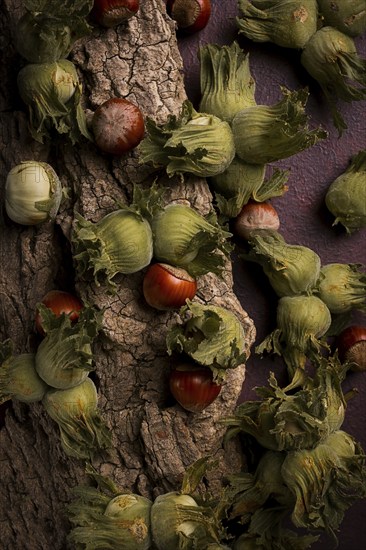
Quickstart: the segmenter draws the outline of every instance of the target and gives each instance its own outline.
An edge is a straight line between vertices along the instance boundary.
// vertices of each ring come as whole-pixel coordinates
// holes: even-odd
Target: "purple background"
[[[290,89],[296,89],[308,86],[311,93],[306,112],[311,116],[311,126],[322,125],[329,133],[329,138],[304,152],[274,164],[284,169],[291,169],[288,193],[271,201],[279,213],[281,224],[280,231],[288,243],[309,246],[320,255],[323,264],[335,262],[366,264],[365,229],[349,237],[340,226],[332,227],[333,217],[327,210],[324,203],[325,194],[331,182],[345,170],[351,157],[362,149],[366,149],[366,101],[340,104],[340,109],[349,127],[340,138],[332,123],[329,109],[318,86],[300,66],[300,52],[278,47],[272,44],[255,44],[238,35],[235,19],[239,14],[236,0],[213,0],[211,16],[207,27],[195,35],[185,36],[178,32],[178,43],[183,58],[186,89],[189,98],[197,109],[200,97],[198,48],[208,43],[229,44],[236,40],[245,52],[249,52],[251,72],[256,81],[256,99],[258,104],[273,104],[281,98],[280,86],[284,85]],[[233,255],[235,290],[244,308],[254,320],[257,330],[256,346],[275,327],[276,297],[260,267],[239,259],[236,251]],[[356,386],[358,393],[348,404],[345,421],[342,428],[354,436],[366,451],[366,373],[350,373],[344,384],[344,392]],[[357,503],[347,512],[339,533],[339,549],[344,550],[357,550],[363,547],[362,541],[366,540],[366,500]],[[257,398],[252,387],[267,384],[268,372],[273,370],[280,381],[285,380],[283,364],[280,358],[259,358],[253,353],[247,364],[247,372],[241,400]],[[315,550],[331,550],[332,542],[324,535],[319,542],[311,547]],[[366,36],[361,36],[355,40],[359,54],[366,58]],[[359,312],[353,314],[352,323],[365,324],[365,316]]]

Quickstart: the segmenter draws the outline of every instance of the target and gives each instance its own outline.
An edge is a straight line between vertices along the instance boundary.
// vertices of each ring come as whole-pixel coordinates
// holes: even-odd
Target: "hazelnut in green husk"
[[[207,550],[211,548],[214,550],[224,547],[219,544],[218,527],[215,523],[215,519],[211,510],[203,506],[199,506],[194,498],[188,494],[177,492],[168,492],[157,497],[153,503],[151,510],[151,527],[154,546],[157,550],[189,550],[194,548],[198,550]]]
[[[319,536],[311,535],[300,535],[288,529],[281,528],[278,529],[278,533],[273,531],[255,534],[245,534],[241,535],[234,544],[233,550],[265,550],[271,548],[271,550],[282,550],[286,548],[290,548],[293,550],[308,550],[319,538]],[[262,515],[266,515],[265,511]]]
[[[210,272],[221,275],[232,247],[227,239],[232,235],[224,230],[217,221],[216,215],[213,211],[208,216],[203,216],[193,208],[187,205],[171,203],[161,209],[157,210],[151,221],[154,245],[154,256],[156,260],[186,269],[193,278]]]
[[[268,386],[256,388],[256,393],[262,399],[253,401],[246,401],[238,405],[232,416],[224,419],[223,423],[229,427],[227,437],[240,432],[250,434],[264,448],[276,451],[286,451],[309,448],[313,448],[323,441],[333,432],[342,426],[345,416],[346,403],[341,386],[348,368],[342,366],[337,356],[326,358],[320,355],[312,362],[316,372],[313,377],[306,376],[302,387],[295,392],[288,393],[286,389],[281,389],[273,373],[271,373]]]
[[[325,202],[328,209],[335,217],[333,225],[342,224],[349,234],[366,227],[366,151],[361,151],[353,157],[346,171],[335,179],[328,188],[325,199]]]
[[[0,404],[8,400],[13,399],[26,403],[41,401],[48,388],[47,384],[39,377],[35,367],[35,353],[25,353],[17,355],[13,355],[13,346],[10,339],[0,343]]]
[[[301,57],[301,63],[312,77],[317,81],[323,91],[332,111],[335,126],[341,133],[347,126],[336,106],[336,100],[339,99],[348,102],[366,99],[366,60],[359,56],[353,39],[329,25],[320,29],[313,35],[304,48]]]
[[[366,310],[366,272],[362,268],[362,264],[331,263],[323,266],[321,269],[318,287],[318,295],[328,307],[332,314],[340,314],[347,313],[355,309],[362,310]]]
[[[156,168],[165,168],[168,175],[188,173],[203,177],[210,177],[222,172],[228,167],[235,155],[234,138],[229,124],[216,116],[197,112],[189,101],[185,101],[179,117],[171,115],[165,125],[157,125],[152,119],[148,119],[146,123],[147,136],[143,139],[139,146],[140,162],[151,164]]]
[[[56,218],[62,199],[62,187],[60,179],[54,170],[48,163],[31,160],[22,162],[11,169],[7,175],[5,187],[5,206],[6,212],[10,219],[17,223],[24,225],[36,225]]]
[[[91,140],[91,135],[87,128],[85,114],[80,103],[81,99],[82,88],[74,64],[66,59],[61,59],[55,62],[49,63],[29,64],[22,68],[18,74],[17,81],[20,97],[29,108],[29,129],[33,138],[42,143],[46,139],[50,139],[54,132],[63,135],[67,135],[73,144],[83,136]]]
[[[111,444],[111,433],[101,418],[98,408],[98,397],[96,388],[93,382],[90,378],[86,378],[83,382],[69,389],[51,389],[47,391],[43,399],[43,405],[48,415],[57,423],[59,428],[62,448],[67,455],[81,459],[90,459],[98,452],[109,448]]]
[[[279,296],[292,296],[302,294],[308,294],[314,292],[320,273],[321,263],[321,259],[314,251],[307,247],[299,245],[291,245],[285,242],[285,239],[276,231],[266,231],[260,230],[251,234],[249,238],[251,249],[249,253],[243,256],[246,259],[260,264],[263,268],[264,273],[266,274],[272,287]]]
[[[287,548],[294,550],[306,550],[317,540],[319,536],[305,535],[299,535],[295,532],[285,528],[284,524],[292,510],[295,502],[294,496],[282,480],[281,469],[286,453],[271,451],[266,451],[261,455],[254,472],[240,472],[229,477],[229,484],[226,490],[227,514],[231,521],[245,525],[244,533],[240,535],[233,545],[233,550],[283,550]]]
[[[291,382],[288,388],[302,382],[306,362],[308,358],[312,358],[321,352],[327,345],[322,339],[330,328],[332,319],[329,309],[321,299],[314,295],[302,295],[298,296],[285,296],[279,299],[277,307],[277,328],[261,342],[256,348],[256,353],[261,354],[265,352],[274,353],[282,356],[286,364]]]
[[[346,510],[356,501],[366,497],[366,478],[365,455],[362,449],[352,436],[343,431],[339,430],[329,435],[327,439],[311,450],[304,450],[292,451],[287,454],[281,468],[282,479],[295,498],[295,503],[291,515],[291,520],[296,527],[312,530],[323,530],[336,539],[336,533],[343,519]]]
[[[199,50],[200,66],[200,83],[202,96],[199,107],[200,112],[205,113],[210,113],[218,117],[223,120],[230,122],[236,113],[245,108],[256,104],[255,97],[255,82],[250,73],[249,62],[249,55],[244,53],[235,41],[231,46],[221,46],[210,44],[204,46]]]
[[[258,461],[255,472],[240,472],[229,477],[229,485],[227,491],[230,496],[229,501],[230,502],[229,515],[231,519],[239,519],[243,523],[249,523],[251,516],[263,507],[269,498],[273,498],[285,505],[290,504],[293,500],[292,495],[284,484],[281,475],[281,468],[285,457],[285,453],[266,450]]]
[[[232,128],[237,156],[245,162],[255,164],[265,164],[289,157],[316,144],[319,140],[327,137],[327,133],[320,128],[311,130],[308,126],[308,117],[305,112],[305,108],[309,95],[308,90],[304,89],[292,92],[282,87],[283,99],[273,106],[261,105],[249,107],[236,114],[232,122]]]
[[[250,164],[241,160],[239,157],[235,156],[233,160],[224,172],[208,179],[210,187],[214,192],[220,213],[229,217],[235,217],[240,211],[243,205],[247,203],[251,196],[253,190],[259,189],[263,185],[266,169],[265,165]]]
[[[46,63],[53,62],[67,57],[72,47],[71,28],[63,22],[49,20],[41,14],[33,14],[27,11],[20,19],[17,24],[15,38],[16,49],[29,63]]]
[[[239,28],[239,33],[243,34],[248,38],[256,42],[271,42],[279,46],[298,49],[303,48],[312,35],[316,32],[318,13],[316,0],[273,0],[239,0],[238,5],[239,5],[240,17],[237,18],[237,24]]]
[[[209,186],[214,192],[217,206],[221,214],[229,218],[234,218],[238,215],[242,208],[251,198],[258,202],[263,202],[275,196],[282,196],[287,190],[286,183],[288,179],[288,171],[275,170],[270,178],[265,180],[266,166],[247,163],[236,156],[225,171],[209,179]]]
[[[94,368],[92,350],[91,346],[100,329],[101,321],[101,313],[90,307],[84,307],[80,312],[77,322],[73,323],[68,315],[64,314],[57,316],[41,302],[37,307],[42,322],[42,326],[46,334],[44,338],[38,347],[35,358],[35,364],[38,375],[51,387],[61,389],[71,388],[83,382],[88,375]]]
[[[235,512],[242,522],[248,524],[247,533],[244,537],[244,545],[234,545],[234,550],[282,550],[286,548],[303,550],[309,547],[316,537],[286,537],[289,533],[283,524],[290,516],[293,526],[311,531],[322,531],[330,535],[337,547],[336,534],[346,512],[358,499],[366,497],[366,477],[365,456],[363,450],[352,436],[341,430],[336,430],[321,443],[312,449],[300,449],[287,452],[268,451],[263,454],[254,474],[243,473],[230,479]],[[287,545],[280,544],[287,540]]]
[[[187,301],[187,305],[182,307],[180,311],[181,322],[172,325],[168,331],[166,340],[168,353],[182,353],[189,356],[195,362],[212,370],[215,383],[221,383],[225,378],[227,369],[235,368],[244,363],[246,359],[245,329],[234,313],[223,307],[210,305],[202,305],[197,302]]]
[[[15,43],[18,51],[29,63],[47,63],[57,61],[68,56],[75,41],[88,33],[90,28],[86,21],[86,17],[93,6],[93,0],[80,0],[61,2],[57,0],[26,0],[22,3],[27,10],[17,23],[15,31]]]
[[[108,495],[93,487],[81,487],[74,488],[74,493],[77,499],[68,506],[69,518],[73,526],[67,540],[79,547],[87,548],[95,550],[147,550],[151,548],[151,527],[150,515],[152,503],[149,499],[133,493],[119,493],[114,496]]]
[[[135,273],[147,266],[151,261],[153,253],[153,241],[152,232],[149,222],[133,207],[121,206],[118,210],[111,212],[95,223],[88,221],[77,213],[72,235],[73,256],[78,274],[82,276],[89,274],[93,276],[97,286],[102,279],[111,289],[115,289],[116,285],[112,279],[117,273],[126,274]]]
[[[326,25],[331,26],[353,37],[359,36],[366,31],[366,13],[365,0],[318,0],[319,11]]]

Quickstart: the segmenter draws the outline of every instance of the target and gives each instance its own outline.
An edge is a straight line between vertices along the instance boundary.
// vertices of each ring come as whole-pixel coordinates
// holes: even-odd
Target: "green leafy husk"
[[[318,15],[317,4],[316,0],[276,0],[239,0],[238,3],[240,15],[236,20],[240,32],[248,38],[256,42],[271,42],[283,47],[299,49],[304,47],[312,35],[316,32]]]
[[[183,478],[181,486],[181,492],[184,494],[194,495],[196,492],[202,480],[207,474],[208,471],[213,470],[218,466],[218,461],[214,459],[211,456],[207,455],[196,460],[186,468]]]
[[[286,454],[281,452],[267,451],[260,457],[254,473],[240,473],[229,476],[229,484],[225,491],[224,497],[227,508],[227,515],[231,520],[246,526],[244,532],[235,542],[233,546],[233,550],[283,550],[287,548],[294,550],[304,550],[319,538],[310,535],[299,536],[294,532],[284,527],[284,522],[288,522],[288,518],[294,504],[294,497],[284,483],[281,474],[281,468]]]
[[[261,509],[268,499],[273,499],[285,506],[290,506],[295,501],[288,489],[284,484],[281,475],[281,468],[286,455],[285,453],[270,451],[266,451],[259,460],[254,473],[246,472],[242,472],[230,475],[226,498],[228,502],[228,516],[232,519],[236,519],[240,518],[240,522],[245,524],[250,522],[251,517],[257,510]]]
[[[230,218],[235,218],[240,212],[242,208],[251,198],[258,202],[262,202],[276,196],[282,196],[287,190],[286,183],[289,175],[288,171],[276,170],[269,179],[265,180],[266,165],[254,165],[243,161],[236,155],[228,168],[222,173],[209,179],[209,185],[214,192],[217,205],[221,214]]]
[[[96,488],[79,486],[73,491],[77,499],[68,506],[68,514],[73,527],[67,539],[78,548],[85,548],[85,550],[148,550],[151,546],[150,515],[152,502],[148,499],[136,494],[118,494],[112,497]]]
[[[362,35],[366,30],[366,8],[364,0],[318,0],[319,11],[326,25],[333,27],[350,36],[354,37]]]
[[[290,379],[288,389],[296,387],[299,383],[303,383],[305,365],[308,358],[312,359],[318,355],[322,350],[327,348],[327,344],[323,339],[331,325],[331,314],[325,303],[315,295],[302,295],[300,296],[286,296],[279,299],[277,307],[277,328],[262,341],[255,349],[256,353],[261,354],[266,352],[281,355],[286,363]]]
[[[282,196],[288,189],[287,183],[289,176],[289,170],[275,169],[272,174],[269,178],[264,180],[261,186],[257,188],[252,190],[251,196],[250,198],[257,202],[263,202],[268,200],[274,197]]]
[[[233,137],[229,124],[213,115],[198,113],[189,101],[184,101],[179,117],[170,115],[166,124],[159,126],[153,120],[148,118],[146,122],[147,135],[142,141],[138,147],[141,163],[149,163],[158,168],[165,167],[168,175],[189,173],[203,177],[210,177],[222,172],[226,169],[233,159],[235,154],[235,149]]]
[[[362,264],[354,264],[333,263],[322,266],[320,276],[318,287],[318,295],[327,306],[332,314],[342,314],[347,313],[353,310],[366,310],[366,274]]]
[[[13,343],[8,339],[0,344],[0,404],[12,399],[27,403],[41,401],[46,391],[49,389],[47,385],[38,375],[35,368],[35,353],[26,353],[18,355],[13,355]]]
[[[321,266],[321,259],[314,251],[307,247],[299,245],[291,245],[285,242],[285,239],[276,231],[267,231],[261,230],[251,234],[249,238],[251,249],[248,254],[240,255],[244,259],[255,262],[261,265],[265,274],[266,274],[272,287],[279,297],[288,296],[293,296],[301,294],[310,294],[314,292],[319,278]]]
[[[197,363],[211,369],[213,373],[213,378],[216,383],[220,383],[226,378],[226,370],[238,367],[246,361],[247,355],[245,333],[243,326],[235,315],[230,311],[219,306],[202,305],[196,302],[187,301],[187,305],[182,307],[180,311],[181,322],[174,324],[169,328],[166,339],[168,353],[184,353],[190,357]]]
[[[254,473],[241,473],[230,477],[225,497],[228,504],[228,514],[242,523],[247,524],[246,535],[241,536],[233,548],[237,550],[250,550],[258,548],[262,550],[282,550],[286,548],[301,550],[309,547],[318,538],[311,535],[299,536],[284,528],[283,522],[290,517],[294,526],[308,530],[325,531],[337,542],[335,534],[341,523],[345,512],[356,500],[366,497],[366,477],[365,456],[361,447],[357,444],[352,436],[341,430],[335,430],[327,438],[312,449],[302,449],[285,452],[267,451],[260,458]],[[286,540],[287,546],[283,546]]]
[[[287,528],[289,517],[295,503],[295,498],[282,479],[281,470],[286,456],[285,452],[265,451],[259,459],[254,472],[242,472],[229,476],[228,483],[221,497],[221,501],[226,511],[225,517],[232,521],[245,525],[244,534],[240,535],[232,546],[234,550],[283,550],[287,548],[294,550],[304,550],[310,547],[319,537],[308,535],[299,535]]]
[[[305,107],[310,93],[305,89],[291,92],[282,86],[283,99],[273,106],[261,105],[249,107],[237,113],[232,122],[232,128],[237,156],[246,162],[254,164],[265,164],[289,157],[316,144],[318,141],[327,137],[327,132],[320,128],[311,130],[308,127],[308,117],[305,112]]]
[[[78,275],[83,276],[91,272],[94,277],[95,283],[99,286],[101,281],[108,285],[110,290],[115,290],[116,284],[112,281],[113,277],[119,273],[124,274],[132,274],[146,267],[151,261],[153,254],[153,239],[152,232],[149,222],[136,210],[132,207],[121,207],[117,210],[108,214],[96,223],[90,222],[77,213],[72,236],[73,255]]]
[[[209,507],[198,506],[195,500],[189,495],[176,492],[170,492],[158,496],[153,503],[151,510],[151,526],[153,538],[153,542],[157,550],[189,550],[193,548],[201,550],[224,548],[219,543],[219,530],[212,512]]]
[[[92,141],[91,135],[87,127],[85,114],[81,105],[82,86],[79,80],[76,69],[72,62],[62,58],[56,62],[50,63],[29,64],[22,68],[18,74],[17,83],[20,96],[28,107],[29,113],[29,129],[33,138],[42,143],[53,136],[54,132],[63,135],[67,135],[74,145],[83,136]]]
[[[295,526],[313,530],[324,530],[336,539],[335,533],[338,529],[343,519],[345,511],[356,501],[366,497],[366,478],[365,455],[360,445],[356,443],[352,436],[343,431],[338,430],[328,436],[326,440],[313,449],[293,451],[288,453],[282,465],[281,474],[285,483],[296,499],[291,518]]]
[[[249,62],[249,54],[245,54],[235,41],[231,46],[221,46],[212,44],[208,44],[200,48],[199,52],[200,66],[200,75],[201,97],[199,108],[200,113],[209,113],[218,117],[222,120],[230,122],[237,112],[245,108],[256,104],[255,97],[255,82],[250,73]]]
[[[47,63],[57,61],[68,56],[74,43],[80,38],[90,32],[90,27],[87,22],[86,18],[93,5],[93,0],[66,0],[62,2],[58,0],[24,0],[24,6],[27,11],[18,21],[15,32],[15,43],[18,51],[29,63]]]
[[[171,203],[154,215],[151,222],[154,244],[154,256],[156,260],[176,266],[183,267],[194,277],[211,272],[220,276],[232,248],[228,240],[231,234],[223,229],[218,223],[214,211],[205,217],[189,206]]]
[[[48,163],[33,160],[22,162],[11,169],[8,174],[5,186],[5,206],[7,214],[12,220],[23,225],[35,225],[46,221],[55,219],[61,203],[62,197],[62,185],[54,169]]]
[[[319,355],[313,363],[316,368],[315,375],[305,377],[302,387],[294,393],[289,394],[288,390],[280,388],[273,373],[269,377],[269,387],[256,387],[256,393],[261,399],[242,403],[236,409],[233,416],[223,419],[223,423],[228,426],[227,439],[243,432],[249,434],[256,439],[262,447],[275,451],[287,451],[300,449],[313,448],[323,441],[333,432],[342,426],[345,415],[346,404],[341,385],[345,377],[348,367],[342,366],[337,356],[326,358]]]
[[[332,113],[334,124],[341,135],[347,125],[337,107],[336,103],[338,99],[349,102],[362,100],[366,98],[366,60],[359,56],[353,39],[330,26],[320,29],[313,35],[304,48],[301,57],[301,63],[312,77],[317,81],[323,91]]]
[[[329,187],[326,194],[325,201],[327,208],[335,217],[333,225],[342,224],[349,234],[366,227],[366,151],[364,150],[354,155],[345,172],[336,178]]]
[[[253,191],[260,188],[264,181],[266,167],[262,165],[249,164],[241,160],[239,157],[235,156],[233,160],[225,171],[209,179],[210,188],[214,191],[216,201],[221,214],[231,217],[235,217],[240,211],[243,205],[247,203],[251,197]]]
[[[41,303],[36,305],[42,320],[42,325],[46,335],[38,347],[35,358],[35,364],[38,375],[51,387],[61,389],[71,388],[83,382],[88,375],[90,371],[94,369],[93,363],[92,344],[100,328],[102,314],[91,307],[84,307],[80,312],[79,317],[76,323],[72,323],[68,315],[64,314],[57,316],[48,308]]]
[[[98,399],[96,387],[90,378],[86,378],[83,382],[74,387],[62,390],[54,389],[49,390],[45,395],[43,399],[43,404],[45,409],[48,414],[58,425],[60,432],[61,444],[64,451],[68,456],[91,460],[95,454],[111,447],[111,434],[109,430],[102,420],[97,407],[97,401]]]

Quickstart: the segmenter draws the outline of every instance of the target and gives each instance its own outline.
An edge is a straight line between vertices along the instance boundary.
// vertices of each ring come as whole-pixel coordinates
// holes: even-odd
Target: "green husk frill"
[[[230,550],[220,542],[224,532],[209,502],[197,503],[196,499],[183,489],[160,494],[154,501],[129,491],[123,491],[110,480],[98,474],[89,467],[86,472],[91,474],[98,486],[76,486],[73,490],[75,499],[67,508],[68,516],[73,526],[68,538],[69,542],[87,550],[147,550],[151,548],[158,550],[215,550]]]
[[[0,344],[0,404],[12,399],[27,403],[41,401],[48,388],[47,384],[38,376],[35,366],[35,353],[26,353],[15,355],[13,352],[13,342],[9,339]]]
[[[46,335],[37,348],[35,363],[38,375],[51,387],[61,389],[71,388],[83,382],[90,372],[94,369],[92,348],[92,344],[100,329],[102,313],[89,306],[83,307],[75,324],[71,322],[69,316],[64,314],[57,316],[41,302],[37,307],[42,320],[42,325]]]
[[[290,548],[293,550],[306,550],[312,547],[313,544],[318,541],[320,535],[299,535],[293,531],[280,527],[275,523],[271,524],[271,528],[263,532],[260,527],[262,522],[258,521],[259,529],[259,533],[244,534],[240,536],[234,544],[233,550],[282,550]],[[267,515],[264,511],[263,515],[265,520]]]
[[[242,208],[251,199],[258,202],[262,202],[276,196],[282,196],[287,190],[286,182],[288,182],[289,172],[277,169],[273,173],[270,178],[265,179],[266,166],[246,163],[236,156],[226,170],[222,173],[209,179],[209,186],[214,192],[216,203],[221,215],[231,218],[235,218],[240,212]]]
[[[66,0],[62,2],[58,0],[24,0],[23,4],[26,9],[25,13],[18,21],[15,32],[15,43],[18,51],[29,63],[47,63],[54,62],[67,57],[76,41],[89,33],[91,28],[87,22],[87,16],[93,6],[93,0]]]
[[[47,163],[31,160],[22,162],[11,169],[7,176],[5,186],[5,207],[7,215],[15,222],[24,225],[34,225],[51,220],[55,220],[62,200],[63,188],[60,180],[54,169]]]
[[[326,206],[335,218],[333,225],[341,224],[349,234],[366,227],[366,150],[362,150],[353,156],[346,170],[332,182],[327,191],[325,199]]]
[[[308,535],[298,537],[283,527],[290,520],[294,526],[316,532],[323,531],[331,536],[336,547],[336,533],[343,519],[345,511],[358,499],[366,497],[366,476],[365,457],[361,448],[352,436],[341,430],[336,430],[312,449],[303,449],[281,452],[268,450],[261,456],[254,472],[230,476],[230,485],[228,489],[228,499],[232,504],[228,511],[230,516],[247,525],[247,535],[243,545],[233,545],[236,550],[252,550],[258,548],[265,550],[282,550],[286,548],[301,550],[308,547],[316,540],[317,536]],[[287,542],[290,546],[280,544],[281,539]]]
[[[76,486],[73,491],[75,499],[68,507],[68,515],[73,527],[67,539],[78,548],[83,548],[91,550],[148,550],[151,546],[150,514],[152,502],[148,499],[136,494],[119,492],[112,494],[98,488],[83,486]]]
[[[29,130],[34,139],[42,143],[58,134],[67,136],[73,145],[83,137],[93,140],[87,126],[85,114],[81,105],[82,86],[79,80],[76,69],[72,62],[65,59],[61,59],[54,62],[27,65],[19,71],[17,81],[19,93],[29,112]]]
[[[73,256],[78,275],[84,277],[90,274],[93,276],[95,283],[99,286],[101,282],[105,283],[112,292],[116,289],[116,284],[112,279],[118,274],[132,274],[146,267],[151,261],[153,254],[153,240],[152,231],[149,223],[134,206],[121,206],[118,210],[111,212],[95,223],[85,219],[80,214],[76,214],[76,218],[72,236]]]
[[[59,426],[61,445],[66,455],[80,459],[86,459],[91,460],[97,454],[111,447],[111,433],[101,417],[98,407],[98,398],[96,386],[89,377],[76,386],[66,389],[51,389],[45,393],[42,403],[47,413]]]
[[[328,307],[332,314],[345,314],[355,310],[366,311],[366,274],[365,267],[361,264],[332,263],[322,266],[318,285],[318,295]]]
[[[254,164],[264,164],[287,158],[315,145],[318,141],[327,137],[327,132],[320,128],[311,130],[308,126],[308,117],[305,108],[309,95],[308,89],[303,89],[291,92],[282,86],[283,98],[273,106],[261,105],[249,107],[237,113],[232,122],[232,128],[237,156],[246,162]]]
[[[255,82],[250,73],[249,62],[249,54],[245,54],[235,41],[231,46],[221,46],[213,44],[208,44],[200,48],[199,52],[200,66],[200,76],[201,98],[199,106],[199,111],[203,113],[209,113],[216,116],[225,121],[230,122],[237,112],[245,108],[256,104],[255,97]]]
[[[171,203],[155,213],[151,221],[154,244],[154,256],[156,260],[184,268],[194,277],[200,276],[210,272],[221,275],[233,246],[229,242],[230,233],[224,230],[219,223],[214,211],[204,216],[189,205]]]
[[[364,0],[317,0],[320,14],[326,26],[331,26],[348,35],[354,37],[362,35],[366,30],[366,9]]]
[[[187,301],[187,305],[182,307],[180,311],[181,322],[173,325],[169,328],[166,339],[168,354],[176,353],[187,355],[197,363],[211,369],[216,383],[220,383],[225,379],[227,369],[235,368],[245,363],[247,356],[247,351],[245,347],[245,330],[239,320],[231,311],[219,306],[202,305],[198,303]]]
[[[222,172],[228,167],[235,155],[234,141],[231,129],[228,123],[211,114],[204,114],[197,112],[189,101],[184,101],[179,118],[171,114],[165,125],[158,125],[151,119],[147,119],[146,124],[147,135],[139,145],[140,162],[150,164],[157,168],[164,168],[169,176],[188,173],[203,177],[210,177]]]
[[[256,42],[270,42],[286,48],[292,48],[299,49],[303,48],[310,38],[317,31],[317,25],[318,13],[316,0],[273,0],[238,0],[240,16],[236,20],[240,32],[248,38]]]
[[[257,354],[272,353],[282,356],[286,364],[290,380],[289,388],[295,387],[303,382],[305,365],[308,358],[312,359],[328,347],[327,343],[323,339],[331,325],[332,321],[331,313],[325,303],[315,295],[301,295],[297,296],[285,296],[280,298],[277,305],[277,328],[263,340],[255,349]]]
[[[255,388],[257,394],[261,399],[253,401],[247,401],[239,405],[234,412],[234,415],[223,420],[224,424],[228,426],[227,438],[243,432],[248,434],[255,438],[262,447],[275,451],[290,451],[300,449],[310,449],[315,447],[326,439],[329,435],[342,426],[345,417],[346,403],[341,386],[349,367],[342,366],[337,356],[327,358],[320,355],[312,362],[316,372],[313,377],[306,376],[303,385],[295,393],[279,387],[278,382],[272,372],[269,378],[269,386]]]

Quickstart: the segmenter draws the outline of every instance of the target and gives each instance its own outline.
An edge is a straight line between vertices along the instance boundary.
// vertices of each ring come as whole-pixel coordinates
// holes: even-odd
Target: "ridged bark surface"
[[[111,296],[103,285],[96,287],[92,281],[75,279],[70,242],[70,236],[75,210],[93,222],[116,208],[115,200],[130,203],[133,183],[148,184],[153,180],[149,170],[139,164],[136,152],[119,159],[100,154],[94,146],[85,142],[72,147],[65,140],[43,145],[32,140],[27,129],[27,112],[17,93],[16,75],[25,62],[15,51],[13,45],[14,29],[21,12],[21,0],[0,0],[0,44],[3,61],[0,66],[0,164],[1,168],[0,201],[2,211],[0,234],[0,339],[13,339],[16,353],[35,351],[37,343],[34,327],[34,313],[36,305],[47,291],[54,288],[75,288],[81,298],[104,309],[103,327],[93,347],[100,407],[104,419],[113,432],[113,451],[97,458],[93,464],[97,471],[112,478],[119,486],[152,498],[160,493],[179,488],[184,471],[195,459],[207,454],[216,455],[221,466],[210,476],[211,489],[218,488],[225,472],[238,471],[244,459],[234,445],[227,453],[222,448],[223,428],[216,422],[233,409],[241,391],[245,373],[244,365],[230,372],[219,398],[201,414],[187,413],[173,402],[166,387],[170,360],[166,351],[165,339],[167,328],[176,318],[176,313],[158,312],[147,306],[142,295],[143,271],[133,275],[116,277],[117,293]],[[23,405],[15,402],[7,409],[5,427],[0,430],[1,465],[0,512],[1,547],[7,550],[59,550],[67,548],[66,536],[70,528],[64,508],[70,500],[72,487],[87,480],[84,463],[66,456],[61,448],[57,426],[46,414],[41,404]],[[76,65],[84,87],[84,107],[91,112],[106,99],[115,96],[127,98],[139,106],[144,115],[163,123],[169,114],[178,114],[185,96],[181,58],[177,47],[174,23],[167,17],[163,0],[142,0],[138,15],[116,29],[95,29],[92,35],[76,43],[70,58]],[[3,206],[6,174],[15,164],[28,159],[47,161],[54,167],[68,193],[55,222],[33,227],[20,226],[8,220]],[[210,275],[200,278],[197,300],[227,307],[238,315],[246,329],[248,350],[254,339],[254,325],[234,294],[230,261],[223,279]],[[160,179],[167,189],[166,201],[177,200],[191,205],[203,214],[210,210],[212,198],[206,182],[196,178]]]

